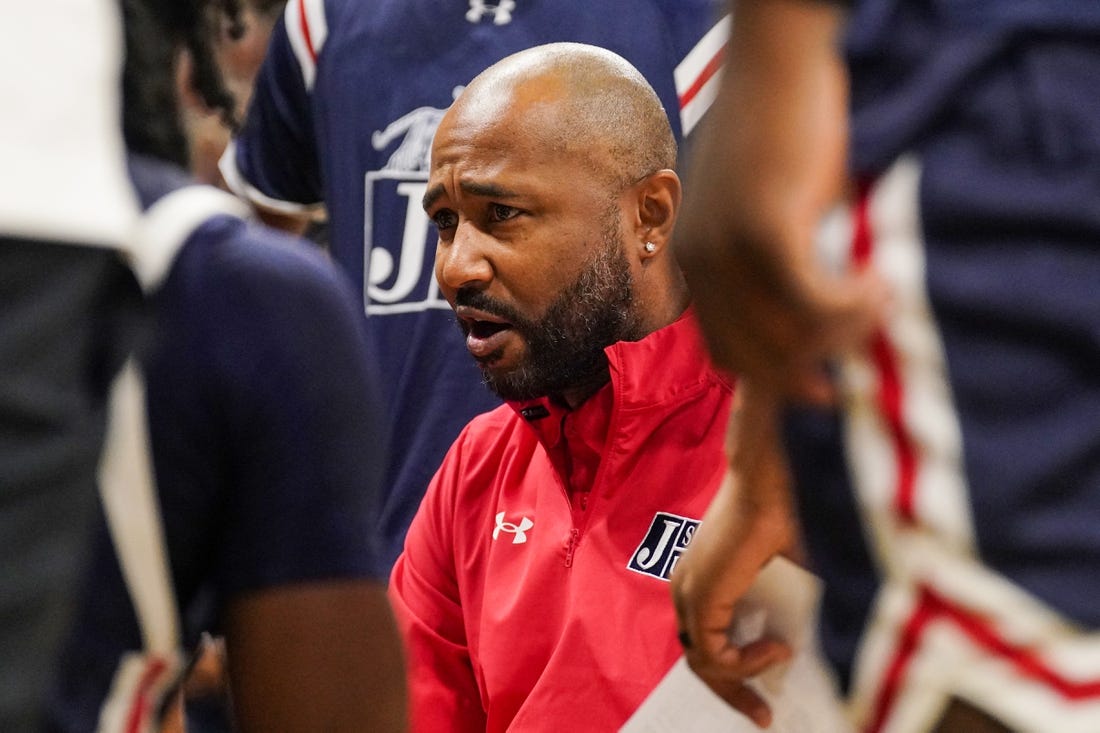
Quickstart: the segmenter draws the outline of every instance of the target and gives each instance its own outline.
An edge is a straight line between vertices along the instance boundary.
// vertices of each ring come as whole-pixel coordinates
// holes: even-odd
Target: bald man
[[[229,186],[267,217],[281,213],[284,223],[302,222],[320,210],[328,217],[329,248],[334,261],[351,276],[370,321],[368,336],[387,406],[381,426],[390,443],[377,524],[381,564],[387,574],[402,549],[405,534],[436,467],[470,418],[501,405],[499,399],[484,389],[432,274],[436,235],[419,209],[427,179],[432,137],[456,90],[491,64],[525,48],[558,41],[584,42],[615,50],[637,67],[654,87],[669,114],[677,139],[689,139],[718,86],[718,72],[729,20],[719,20],[724,0],[449,0],[290,0],[275,28],[242,129],[220,163]]]
[[[427,491],[392,575],[390,592],[408,648],[414,731],[616,731],[680,655],[667,580],[724,470],[723,437],[732,387],[710,368],[688,307],[688,290],[667,248],[681,199],[672,131],[655,93],[635,69],[613,53],[578,44],[553,44],[514,54],[486,70],[470,84],[441,121],[433,146],[424,207],[440,232],[434,272],[487,385],[507,403],[473,420],[454,443]]]

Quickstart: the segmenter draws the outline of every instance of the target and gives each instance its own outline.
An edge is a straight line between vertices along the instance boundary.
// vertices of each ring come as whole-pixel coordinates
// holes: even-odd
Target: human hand
[[[883,317],[889,298],[884,284],[871,270],[843,276],[828,276],[817,263],[799,262],[798,252],[780,253],[776,244],[714,234],[709,244],[692,231],[689,218],[679,241],[680,257],[691,288],[696,312],[714,362],[732,373],[745,376],[792,401],[819,404],[833,401],[835,389],[826,369],[829,362],[842,353],[861,346]],[[685,246],[695,236],[696,247]]]
[[[781,640],[766,638],[738,647],[729,636],[737,603],[751,586],[761,568],[776,554],[792,548],[796,532],[788,492],[788,473],[780,442],[778,405],[774,397],[749,384],[741,384],[741,406],[730,420],[731,464],[724,481],[694,535],[690,547],[680,559],[670,582],[686,657],[693,671],[718,695],[762,728],[770,725],[772,715],[765,701],[745,682],[767,669],[790,658],[792,650]]]

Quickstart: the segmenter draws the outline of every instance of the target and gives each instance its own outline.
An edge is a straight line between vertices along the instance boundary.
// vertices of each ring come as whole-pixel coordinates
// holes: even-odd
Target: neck
[[[685,280],[677,267],[663,273],[663,277],[651,279],[652,289],[636,288],[634,294],[639,308],[635,310],[637,319],[625,340],[640,340],[652,333],[673,323],[679,319],[690,303],[690,295]],[[551,400],[572,410],[577,408],[610,381],[610,371],[605,357],[600,369],[594,371],[586,378],[558,392],[547,395]],[[647,293],[653,293],[655,297],[645,298]]]
[[[605,360],[602,368],[592,373],[588,378],[557,393],[549,395],[550,400],[574,410],[595,394],[610,381],[610,369]],[[681,292],[677,292],[677,297],[667,299],[662,310],[653,312],[648,317],[636,338],[627,340],[641,340],[650,334],[675,322],[688,307],[690,300],[686,288]]]
[[[556,403],[564,405],[571,410],[575,410],[607,384],[610,380],[610,370],[606,365],[602,370],[594,374],[582,383],[570,387],[559,393],[550,395],[550,399]]]
[[[671,324],[679,319],[690,303],[691,296],[685,279],[679,268],[665,261],[653,262],[651,269],[643,270],[641,277],[636,281],[634,295],[641,306],[642,317],[640,323],[646,335]]]

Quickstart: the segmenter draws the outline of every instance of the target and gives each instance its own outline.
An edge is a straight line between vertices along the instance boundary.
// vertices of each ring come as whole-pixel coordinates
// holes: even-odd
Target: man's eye
[[[491,204],[489,208],[490,219],[495,222],[499,222],[506,221],[513,218],[519,214],[519,209],[514,207],[501,204]]]
[[[452,228],[457,225],[457,215],[452,211],[444,209],[437,212],[431,217],[439,230],[444,230]]]

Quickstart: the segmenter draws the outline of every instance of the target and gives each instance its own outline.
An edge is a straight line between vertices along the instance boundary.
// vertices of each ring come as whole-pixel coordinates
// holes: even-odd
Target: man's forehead
[[[432,148],[431,170],[479,158],[484,166],[496,158],[500,164],[524,165],[544,162],[550,158],[559,158],[568,152],[561,145],[561,127],[558,110],[544,106],[538,101],[523,100],[519,103],[488,107],[455,107],[446,114],[438,127]]]
[[[527,69],[510,73],[499,73],[477,78],[466,87],[454,103],[453,108],[467,110],[470,114],[493,117],[508,112],[521,112],[535,105],[559,103],[570,95],[569,85],[557,70]]]
[[[449,124],[440,124],[432,148],[428,188],[422,201],[426,209],[441,198],[459,194],[497,198],[515,197],[522,191],[529,191],[547,159],[520,138],[511,127],[501,128],[497,121],[476,120],[466,125],[461,119],[453,119]]]
[[[560,126],[560,119],[566,100],[564,84],[551,78],[539,78],[519,84],[493,84],[468,87],[447,112],[439,128],[448,131],[453,136],[492,145],[495,139],[506,139],[520,135],[533,144],[548,131]]]
[[[426,210],[440,199],[457,195],[505,200],[531,195],[545,189],[546,179],[541,173],[544,167],[540,161],[504,147],[495,148],[472,146],[449,148],[440,156],[434,155],[426,192],[423,198],[423,205]]]

